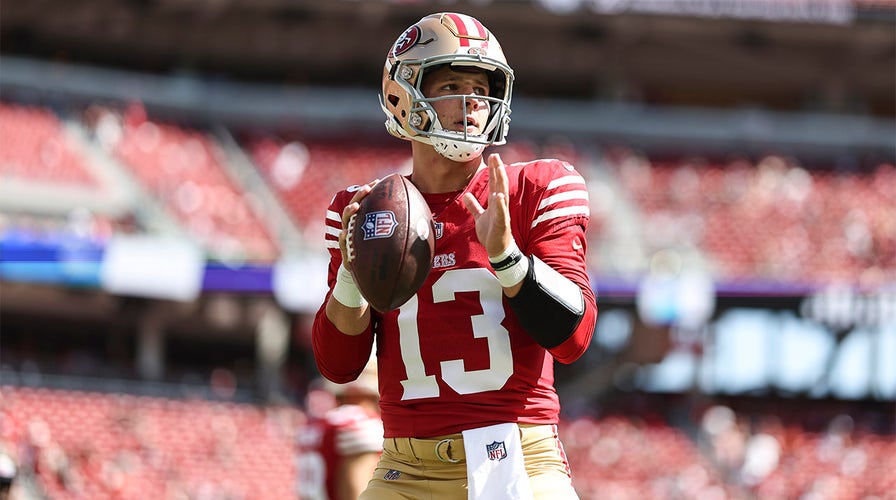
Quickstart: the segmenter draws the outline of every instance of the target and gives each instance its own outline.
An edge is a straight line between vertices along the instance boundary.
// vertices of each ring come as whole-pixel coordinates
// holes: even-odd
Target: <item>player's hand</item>
[[[375,180],[361,186],[357,190],[349,203],[344,209],[342,213],[342,229],[339,235],[338,241],[342,258],[342,264],[346,269],[351,270],[351,263],[354,257],[349,239],[349,235],[353,232],[355,222],[354,217],[360,207],[361,200],[369,194],[372,189],[380,180],[375,178]]]
[[[486,209],[482,207],[474,195],[468,192],[464,194],[463,201],[467,209],[474,217],[477,237],[486,249],[490,257],[498,256],[509,246],[513,238],[511,233],[509,205],[509,192],[508,181],[504,163],[498,154],[492,154],[488,156],[489,192]]]
[[[326,316],[336,327],[341,332],[350,336],[358,335],[365,331],[370,323],[370,308],[363,299],[350,274],[352,270],[351,262],[353,258],[351,248],[350,236],[355,217],[360,207],[361,200],[370,193],[371,189],[380,181],[378,179],[358,188],[350,202],[344,209],[342,213],[342,229],[339,235],[339,245],[342,258],[342,269],[338,272],[336,282],[329,299],[326,304]],[[341,302],[337,294],[342,294],[345,302]],[[342,292],[338,292],[339,287],[344,287]]]

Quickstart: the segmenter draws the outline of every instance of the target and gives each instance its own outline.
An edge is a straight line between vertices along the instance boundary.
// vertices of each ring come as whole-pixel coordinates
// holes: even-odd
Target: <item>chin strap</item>
[[[456,140],[432,137],[430,139],[432,145],[437,152],[443,156],[451,160],[460,162],[469,160],[481,156],[486,146],[482,144],[477,144]]]

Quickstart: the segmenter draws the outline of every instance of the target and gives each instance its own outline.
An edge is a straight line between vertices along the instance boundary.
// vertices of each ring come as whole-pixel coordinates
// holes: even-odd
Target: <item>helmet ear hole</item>
[[[498,70],[494,70],[487,73],[490,86],[490,96],[503,99],[505,94],[506,88],[504,74]]]
[[[388,101],[394,106],[398,106],[400,100],[398,96],[394,94],[390,94],[388,97]]]

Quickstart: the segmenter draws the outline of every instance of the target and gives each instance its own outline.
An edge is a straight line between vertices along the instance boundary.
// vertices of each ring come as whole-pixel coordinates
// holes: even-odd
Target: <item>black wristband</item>
[[[522,260],[523,256],[522,252],[518,249],[516,249],[508,256],[502,260],[498,262],[493,262],[489,260],[490,264],[495,271],[502,271],[508,269]]]

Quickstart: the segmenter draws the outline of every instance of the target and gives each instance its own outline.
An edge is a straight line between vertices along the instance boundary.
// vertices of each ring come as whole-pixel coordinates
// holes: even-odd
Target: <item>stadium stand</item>
[[[561,428],[570,460],[578,474],[575,482],[582,498],[646,499],[697,498],[751,499],[760,498],[828,498],[832,499],[893,498],[894,421],[880,418],[878,412],[856,409],[837,401],[816,401],[808,404],[796,401],[743,398],[709,404],[640,394],[628,394],[623,408],[608,410],[601,417],[582,416],[567,420]]]
[[[168,123],[159,123],[146,119],[138,113],[126,113],[123,121],[121,138],[113,147],[114,156],[130,168],[136,178],[166,206],[187,229],[188,233],[198,238],[213,256],[223,259],[237,259],[273,262],[279,254],[278,244],[248,194],[229,177],[221,163],[227,161],[219,144],[205,132]]]
[[[51,110],[32,106],[26,106],[10,103],[0,103],[0,174],[5,180],[22,179],[38,182],[67,185],[76,187],[99,188],[99,184],[85,164],[85,159],[64,138],[61,122]]]
[[[720,164],[709,158],[691,157],[674,160],[641,158],[634,152],[616,150],[604,157],[628,195],[639,205],[650,247],[654,249],[691,244],[698,247],[711,258],[713,275],[719,280],[803,283],[816,286],[832,282],[860,282],[872,287],[896,278],[896,229],[891,215],[896,209],[896,170],[892,164],[880,163],[868,173],[802,166],[796,158],[773,155],[763,157],[754,162],[742,157]]]
[[[646,406],[635,412],[612,412],[597,418],[585,416],[564,420],[559,428],[575,475],[575,485],[582,498],[645,499],[693,498],[748,499],[759,498],[892,499],[896,486],[893,423],[876,421],[872,412],[847,411],[837,402],[815,402],[809,416],[792,402],[774,409],[765,400],[737,400],[730,406],[718,403],[697,411],[693,425],[676,426],[665,415],[675,405],[647,395],[631,395]],[[25,470],[34,470],[36,488],[54,499],[175,498],[291,498],[294,477],[290,444],[296,428],[306,419],[303,412],[293,407],[248,405],[217,401],[185,400],[89,392],[2,386],[0,405],[0,449],[11,450]]]
[[[286,140],[272,137],[249,139],[243,144],[256,165],[304,235],[304,240],[312,247],[323,248],[324,220],[331,197],[338,191],[352,185],[362,184],[387,175],[398,166],[407,164],[410,159],[407,148],[384,145],[347,144],[340,141],[318,141],[305,143],[300,140]]]
[[[141,397],[122,394],[109,394],[2,386],[0,393],[0,434],[2,447],[14,454],[22,470],[34,470],[37,492],[53,499],[185,498],[246,499],[290,498],[292,494],[292,458],[290,445],[294,429],[303,421],[304,415],[297,409],[271,406],[263,407],[222,402]]]
[[[893,494],[894,473],[893,436],[894,422],[887,416],[887,407],[881,414],[837,401],[800,402],[791,400],[768,401],[743,399],[708,407],[702,413],[698,439],[706,456],[710,458],[731,482],[742,485],[744,491],[757,498],[890,498]]]
[[[570,463],[578,470],[575,485],[581,496],[588,498],[599,498],[605,495],[609,498],[629,499],[668,498],[728,497],[724,481],[697,449],[693,442],[681,431],[666,425],[644,423],[627,417],[609,417],[598,420],[582,417],[567,423],[563,429]]]

